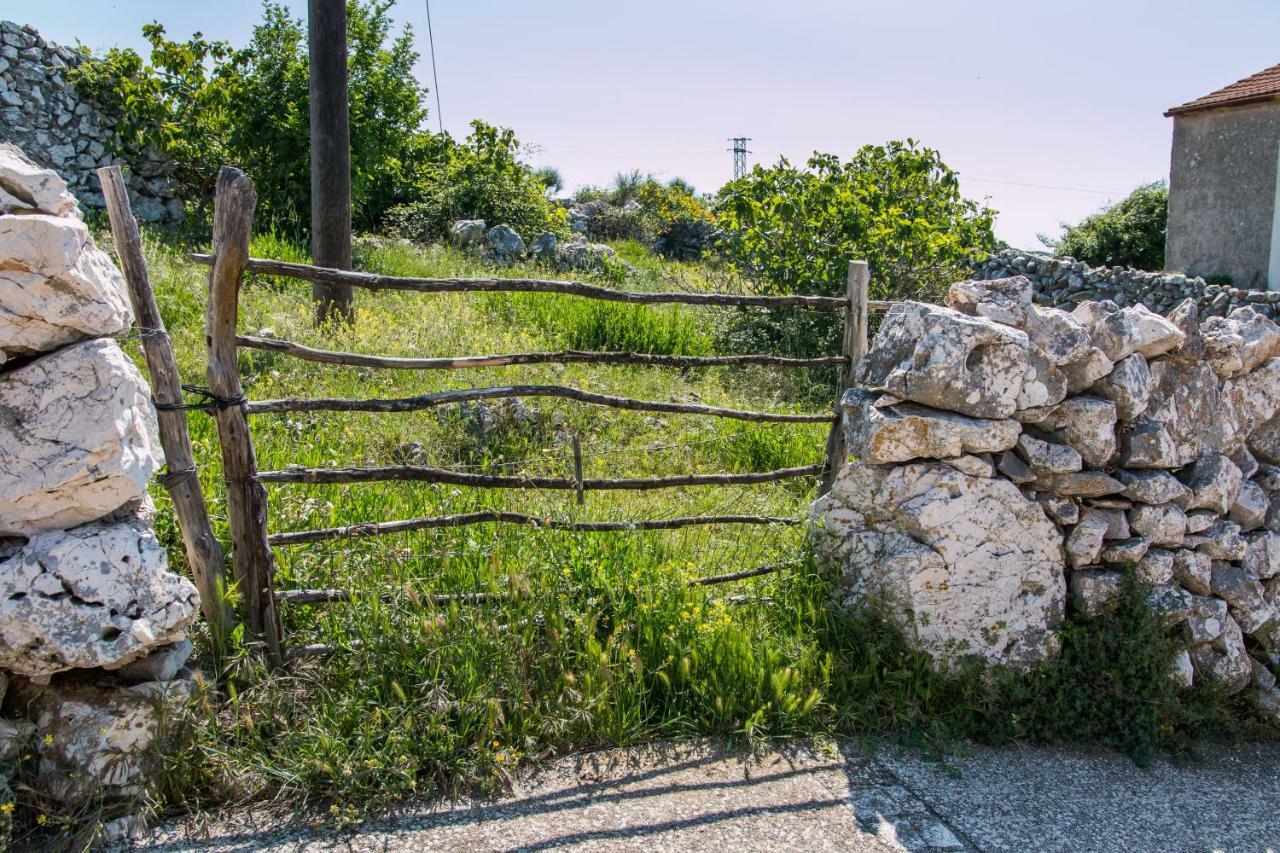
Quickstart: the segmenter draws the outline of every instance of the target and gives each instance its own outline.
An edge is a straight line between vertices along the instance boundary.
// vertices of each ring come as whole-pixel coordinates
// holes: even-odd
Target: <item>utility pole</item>
[[[751,139],[744,137],[736,137],[729,139],[733,144],[732,152],[734,157],[733,174],[734,181],[741,178],[747,173],[747,164],[746,157],[749,152],[745,144]]]
[[[309,101],[311,160],[311,218],[313,263],[324,268],[351,269],[351,195],[346,14],[346,0],[309,0]],[[312,286],[317,324],[330,320],[350,322],[354,320],[353,292],[350,285],[317,284]]]

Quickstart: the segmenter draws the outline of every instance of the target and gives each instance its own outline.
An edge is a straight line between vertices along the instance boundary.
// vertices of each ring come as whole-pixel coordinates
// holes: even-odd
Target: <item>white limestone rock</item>
[[[1086,510],[1065,540],[1063,547],[1068,561],[1072,568],[1077,569],[1097,563],[1101,555],[1105,537],[1109,527],[1109,520],[1105,514],[1096,510]]]
[[[982,478],[995,476],[995,468],[989,455],[979,455],[965,454],[965,455],[944,459],[943,461],[960,471],[970,476]]]
[[[146,494],[146,485],[163,460],[149,390],[139,371],[113,341],[101,339],[78,343],[39,358],[0,377],[0,529],[0,536],[26,536],[95,520]]]
[[[1068,392],[1068,382],[1066,377],[1035,344],[1029,344],[1027,352],[1028,364],[1023,380],[1023,384],[1017,399],[1017,409],[1023,409],[1054,405],[1065,399]]]
[[[1164,549],[1153,547],[1148,549],[1137,564],[1136,571],[1137,579],[1146,584],[1154,586],[1171,584],[1173,578],[1174,552]]]
[[[130,681],[170,681],[177,677],[193,653],[193,644],[188,638],[156,649],[143,656],[125,665],[118,670],[118,676]]]
[[[1209,366],[1203,363],[1165,357],[1149,363],[1153,386],[1147,407],[1122,437],[1120,462],[1126,468],[1165,469],[1180,468],[1195,461],[1205,449],[1220,450],[1226,446],[1227,439],[1219,381]]]
[[[1111,373],[1095,382],[1090,388],[1090,393],[1114,403],[1118,420],[1123,421],[1133,421],[1146,410],[1151,392],[1151,377],[1146,359],[1137,352],[1116,363]]]
[[[1192,595],[1190,609],[1186,623],[1186,633],[1189,642],[1193,644],[1208,643],[1220,637],[1226,629],[1229,617],[1227,602],[1204,595]]]
[[[191,683],[171,682],[157,690],[154,682],[115,689],[76,680],[44,687],[26,685],[23,700],[36,726],[38,763],[36,783],[41,792],[63,802],[83,802],[101,797],[116,798],[143,795],[145,781],[155,768],[155,747],[162,734],[161,717],[174,714],[191,698]]]
[[[1184,649],[1176,654],[1170,666],[1170,678],[1178,688],[1186,690],[1192,688],[1194,681],[1194,670],[1189,651]]]
[[[857,373],[860,384],[929,406],[980,418],[1005,419],[1014,413],[1028,363],[1026,333],[981,318],[969,317],[949,309],[915,302],[906,302],[896,305],[883,320],[869,353],[860,362]]]
[[[1138,330],[1134,326],[1130,315],[1111,302],[1086,301],[1078,305],[1072,313],[1091,333],[1094,346],[1101,350],[1109,361],[1117,362],[1134,352],[1141,341]]]
[[[1243,374],[1243,355],[1244,341],[1237,324],[1227,318],[1214,316],[1206,319],[1200,324],[1200,331],[1204,344],[1206,362],[1220,378],[1227,379]]]
[[[1192,491],[1169,472],[1161,470],[1137,470],[1117,469],[1113,474],[1125,487],[1123,495],[1135,501],[1154,505],[1168,503],[1173,503],[1185,509],[1192,495]]]
[[[931,462],[888,468],[859,465],[845,466],[829,495],[814,504],[812,534],[816,554],[839,567],[845,605],[876,598],[886,601],[925,650],[946,662],[954,662],[958,655],[974,654],[989,662],[1021,666],[1049,657],[1057,647],[1056,629],[1063,616],[1065,589],[1059,533],[1037,504],[1024,498],[1013,484],[999,478],[972,478],[946,464]]]
[[[1109,374],[1114,368],[1114,363],[1104,355],[1100,349],[1091,346],[1084,354],[1077,359],[1061,366],[1060,369],[1067,380],[1068,394],[1074,395],[1089,389],[1092,385]]]
[[[1023,275],[1000,279],[959,281],[951,285],[945,299],[946,306],[965,315],[985,318],[997,323],[1026,331],[1029,318],[1035,309],[1033,305],[1034,287],[1031,281]]]
[[[1054,406],[1018,412],[1018,419],[1049,433],[1060,442],[1074,448],[1090,468],[1105,468],[1116,452],[1116,406],[1110,401],[1095,397],[1082,396],[1069,398]]]
[[[1084,470],[1067,474],[1047,475],[1036,480],[1034,486],[1039,491],[1051,492],[1058,497],[1102,498],[1106,496],[1119,494],[1124,488],[1123,484],[1101,471]]]
[[[1243,560],[1247,552],[1247,544],[1240,532],[1239,526],[1233,522],[1223,520],[1217,522],[1205,530],[1198,538],[1196,545],[1197,550],[1215,560],[1223,560],[1234,561]],[[1192,544],[1189,537],[1186,544]]]
[[[1146,358],[1153,358],[1179,348],[1185,341],[1186,336],[1174,322],[1153,312],[1144,305],[1138,304],[1122,309],[1137,336],[1136,352]]]
[[[1130,528],[1139,535],[1145,537],[1154,545],[1165,547],[1177,547],[1183,544],[1186,531],[1186,515],[1177,505],[1170,503],[1158,505],[1139,504],[1127,511]]]
[[[1093,347],[1091,336],[1087,328],[1068,312],[1056,308],[1041,306],[1034,306],[1027,320],[1027,325],[1023,329],[1028,335],[1031,343],[1038,347],[1056,368],[1085,360]],[[1093,364],[1095,368],[1100,364],[1095,357]]]
[[[1252,666],[1244,642],[1242,630],[1235,620],[1228,615],[1225,628],[1220,636],[1211,642],[1191,648],[1191,656],[1198,677],[1212,677],[1226,693],[1238,692],[1248,686],[1252,676]]]
[[[1095,616],[1105,613],[1114,605],[1120,594],[1120,589],[1123,573],[1115,571],[1089,570],[1072,572],[1070,580],[1070,587],[1073,601],[1076,607],[1088,615]]]
[[[1081,456],[1075,449],[1063,444],[1048,442],[1031,435],[1024,433],[1017,438],[1016,450],[1036,476],[1072,473],[1081,470],[1083,463]]]
[[[1186,548],[1175,551],[1174,557],[1173,570],[1174,579],[1184,588],[1197,595],[1206,596],[1210,593],[1212,560],[1209,556]]]
[[[45,679],[56,673],[75,668],[118,668],[160,646],[181,641],[198,611],[199,595],[189,580],[168,570],[164,551],[151,532],[132,524],[96,524],[36,535],[14,556],[0,564],[0,667],[36,679]]]
[[[1235,309],[1228,315],[1228,319],[1241,336],[1243,343],[1241,351],[1241,373],[1250,373],[1265,362],[1280,354],[1280,326],[1249,304]]]
[[[992,420],[973,418],[854,388],[845,393],[841,406],[845,414],[846,441],[851,455],[871,464],[902,462],[920,458],[947,458],[969,453],[998,452],[1014,446],[1022,426],[1015,420]]]
[[[1243,479],[1240,469],[1223,454],[1215,451],[1210,451],[1199,457],[1191,467],[1183,471],[1181,477],[1183,482],[1193,493],[1188,509],[1206,509],[1219,514],[1227,514],[1234,504]]]
[[[1150,548],[1151,542],[1142,536],[1133,536],[1104,544],[1101,559],[1104,564],[1125,565],[1129,563],[1138,563],[1145,555]]]
[[[1264,531],[1246,537],[1247,547],[1243,563],[1244,568],[1253,576],[1265,581],[1280,575],[1280,535],[1270,531]]]
[[[133,320],[124,280],[107,255],[96,247],[84,223],[75,218],[44,215],[0,216],[0,349],[10,355],[46,352],[81,339],[117,335],[128,329]]]
[[[1080,506],[1071,499],[1049,494],[1037,495],[1036,500],[1042,507],[1049,518],[1060,526],[1074,525],[1080,520]]]
[[[1240,485],[1229,513],[1230,519],[1240,525],[1242,531],[1249,532],[1262,526],[1265,521],[1269,503],[1269,498],[1266,492],[1257,484],[1249,480],[1244,480]]]
[[[0,211],[7,214],[46,214],[54,216],[79,217],[76,199],[67,189],[65,181],[53,170],[41,167],[27,157],[21,149],[10,143],[0,143]]]

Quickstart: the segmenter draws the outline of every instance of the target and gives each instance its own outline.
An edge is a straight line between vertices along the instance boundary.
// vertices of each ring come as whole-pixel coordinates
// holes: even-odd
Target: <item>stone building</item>
[[[1165,270],[1199,276],[1226,275],[1237,288],[1280,290],[1280,111],[1280,63],[1202,97],[1168,110],[1165,115],[1174,118]]]

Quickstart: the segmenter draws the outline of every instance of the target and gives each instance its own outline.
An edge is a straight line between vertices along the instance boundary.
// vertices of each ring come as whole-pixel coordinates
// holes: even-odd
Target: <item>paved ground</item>
[[[815,850],[1148,851],[1259,851],[1280,849],[1280,744],[1270,742],[1222,752],[1199,762],[1177,765],[1164,760],[1144,771],[1119,754],[1100,749],[976,748],[944,765],[889,747],[870,755],[852,744],[832,751],[797,748],[754,755],[709,744],[681,744],[602,752],[566,758],[520,780],[510,795],[498,801],[417,807],[344,833],[310,829],[304,819],[286,820],[277,815],[240,815],[198,827],[195,823],[160,830],[140,846],[162,851],[323,851],[548,850],[553,849],[675,851]]]

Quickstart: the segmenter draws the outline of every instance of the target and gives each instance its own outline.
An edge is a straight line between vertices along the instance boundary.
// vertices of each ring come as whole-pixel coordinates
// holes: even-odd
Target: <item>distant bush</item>
[[[1086,218],[1076,225],[1062,224],[1064,235],[1056,241],[1042,235],[1039,240],[1059,255],[1072,257],[1093,266],[1125,266],[1150,271],[1163,270],[1167,226],[1168,188],[1164,181],[1157,181],[1137,188],[1126,198]]]
[[[946,284],[966,276],[969,262],[988,253],[996,244],[993,232],[994,212],[961,196],[957,177],[936,152],[909,140],[862,147],[847,163],[830,154],[815,154],[804,168],[795,168],[784,157],[775,167],[756,167],[747,175],[722,189],[716,208],[717,223],[724,230],[726,255],[737,270],[758,280],[768,292],[845,295],[848,261],[861,258],[870,264],[872,298],[935,298]],[[799,355],[831,354],[840,350],[841,319],[830,313],[746,311],[729,326],[734,345],[781,349]]]
[[[544,230],[568,234],[568,215],[546,197],[546,184],[530,168],[519,160],[519,143],[512,130],[496,128],[476,119],[465,142],[457,143],[446,135],[434,137],[429,155],[433,168],[423,171],[417,201],[388,210],[385,226],[392,234],[423,242],[445,236],[456,219],[483,219],[490,225],[507,224],[527,239]]]

